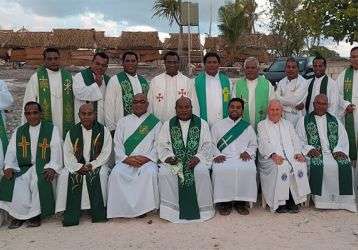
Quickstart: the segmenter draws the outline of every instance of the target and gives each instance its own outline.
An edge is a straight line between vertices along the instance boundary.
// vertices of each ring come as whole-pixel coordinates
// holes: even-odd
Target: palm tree
[[[155,0],[153,6],[152,10],[153,8],[154,13],[152,17],[156,16],[168,19],[170,26],[172,26],[174,22],[179,26],[179,34],[178,49],[178,53],[180,57],[182,54],[182,42],[183,26],[181,25],[180,18],[180,12],[181,0],[175,1],[177,0]]]

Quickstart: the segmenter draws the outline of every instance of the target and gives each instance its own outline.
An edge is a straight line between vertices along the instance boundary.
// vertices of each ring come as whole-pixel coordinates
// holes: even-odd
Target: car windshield
[[[286,61],[282,60],[278,60],[280,61],[275,61],[271,66],[269,70],[269,71],[274,72],[283,72],[285,71],[285,67]],[[299,67],[299,71],[303,71],[306,63],[305,59],[298,59]]]

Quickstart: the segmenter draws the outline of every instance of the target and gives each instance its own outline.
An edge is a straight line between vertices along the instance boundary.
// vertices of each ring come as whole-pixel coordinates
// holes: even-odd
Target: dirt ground
[[[249,216],[241,216],[235,210],[230,216],[223,216],[217,215],[208,222],[182,225],[173,224],[160,219],[156,213],[141,219],[115,219],[106,223],[92,224],[87,216],[83,216],[79,226],[67,228],[62,227],[60,216],[44,221],[42,227],[31,229],[24,227],[14,230],[9,230],[4,226],[0,228],[0,249],[125,249],[301,249],[358,249],[358,215],[345,211],[319,211],[313,208],[304,208],[299,214],[274,214],[261,208],[254,207]],[[20,110],[25,88],[25,84],[33,72],[32,69],[15,70],[8,68],[0,68],[0,78],[6,81],[11,92],[15,98],[15,103],[8,114],[7,124],[10,133],[18,125],[21,117]],[[139,70],[150,79],[160,71],[151,69],[143,69]],[[109,69],[109,74],[113,74],[117,69]]]

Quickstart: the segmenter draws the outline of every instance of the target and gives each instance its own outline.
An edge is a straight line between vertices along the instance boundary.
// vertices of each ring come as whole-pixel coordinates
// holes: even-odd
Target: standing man
[[[302,146],[293,125],[288,121],[282,118],[282,106],[278,100],[273,100],[269,102],[268,111],[268,117],[258,124],[258,129],[259,167],[262,192],[265,199],[271,210],[280,213],[297,213],[299,209],[297,204],[302,203],[306,200],[310,190],[307,174],[307,165],[304,157],[302,153]]]
[[[238,80],[234,89],[236,97],[243,99],[246,104],[244,112],[243,119],[251,124],[252,127],[256,129],[258,123],[266,118],[266,114],[269,101],[274,98],[274,89],[270,82],[263,76],[259,76],[259,62],[255,57],[250,57],[245,60],[244,64],[244,68],[245,78]]]
[[[104,125],[104,100],[106,91],[106,87],[109,81],[110,77],[107,75],[105,73],[108,67],[109,57],[103,52],[97,52],[94,56],[90,67],[83,70],[74,76],[73,83],[73,91],[75,98],[75,112],[78,113],[79,107],[83,104],[87,102],[93,102],[97,116],[97,121]],[[79,122],[79,117],[76,116],[76,122]]]
[[[5,159],[4,175],[0,182],[0,208],[6,210],[14,219],[9,226],[11,230],[19,227],[23,224],[25,220],[28,220],[28,227],[37,227],[41,225],[41,218],[45,218],[51,216],[55,213],[55,200],[53,187],[52,183],[62,167],[62,141],[57,128],[50,123],[41,121],[42,115],[42,110],[40,105],[35,102],[27,102],[24,107],[24,113],[27,122],[23,125],[18,127],[12,135],[6,154]]]
[[[308,81],[299,74],[299,63],[293,58],[291,57],[287,59],[285,69],[286,77],[279,81],[276,91],[276,96],[283,106],[283,118],[291,122],[295,126],[299,118],[303,116],[304,108],[304,103],[307,93]]]
[[[176,116],[164,123],[157,140],[157,149],[159,158],[162,163],[159,172],[160,206],[160,217],[166,220],[176,223],[182,223],[192,221],[204,221],[214,217],[214,211],[212,197],[212,189],[209,170],[211,166],[212,158],[212,145],[210,132],[207,123],[198,117],[192,114],[192,108],[190,99],[186,97],[180,97],[176,103]]]
[[[351,48],[350,57],[350,63],[351,65],[340,74],[337,80],[339,91],[340,96],[341,110],[344,110],[344,115],[343,119],[348,136],[349,142],[349,156],[352,161],[354,161],[354,166],[356,166],[358,145],[358,112],[356,107],[358,104],[358,46]]]
[[[256,169],[255,161],[257,146],[257,140],[255,132],[248,122],[244,121],[242,118],[244,107],[244,101],[238,98],[234,98],[230,100],[228,109],[229,117],[215,123],[211,130],[212,134],[213,142],[216,146],[214,153],[215,157],[214,159],[212,179],[213,179],[214,198],[214,202],[218,207],[220,215],[226,215],[230,214],[233,205],[239,214],[245,215],[250,214],[246,202],[256,202],[257,196]]]
[[[118,120],[123,117],[127,115],[132,113],[132,106],[134,94],[143,93],[147,94],[149,90],[149,85],[147,81],[141,75],[137,75],[138,55],[130,51],[123,54],[122,58],[122,62],[124,71],[112,76],[108,84],[106,92],[105,103],[105,122],[107,127],[113,135],[117,125]]]
[[[197,99],[198,101],[200,118],[208,122],[209,126],[211,126],[217,121],[227,117],[228,115],[227,109],[228,107],[228,103],[231,98],[231,84],[229,79],[224,72],[219,72],[220,58],[218,54],[213,52],[208,52],[204,57],[204,62],[205,72],[201,72],[195,79],[195,86]]]
[[[178,54],[173,51],[168,51],[164,56],[164,61],[166,72],[163,73],[153,78],[151,82],[149,91],[148,96],[149,106],[149,110],[157,117],[163,122],[164,122],[175,116],[175,104],[176,100],[183,96],[190,98],[193,102],[193,110],[196,115],[198,111],[198,107],[194,84],[192,80],[185,76],[179,71],[180,59]]]
[[[325,74],[326,68],[326,59],[318,55],[313,61],[313,65],[314,77],[310,82],[308,87],[307,96],[305,103],[305,109],[307,114],[311,113],[314,109],[313,104],[315,97],[319,94],[323,94],[327,96],[328,100],[328,112],[333,115],[338,115],[338,111],[339,97],[338,89],[334,80]]]
[[[60,69],[60,52],[55,48],[48,48],[43,51],[44,65],[38,68],[35,74],[32,75],[26,87],[23,105],[30,101],[34,101],[39,103],[43,110],[43,121],[52,122],[59,129],[61,137],[64,137],[69,129],[74,125],[74,99],[72,85],[72,78],[71,73],[63,69]],[[25,123],[24,115],[23,117],[23,122]]]
[[[326,95],[320,94],[314,98],[314,111],[301,118],[297,125],[297,130],[304,146],[304,155],[309,158],[310,174],[310,184],[313,196],[313,200],[316,208],[327,209],[345,209],[353,212],[357,212],[357,207],[353,183],[352,165],[348,156],[349,148],[349,143],[346,131],[342,123],[334,116],[327,112],[328,108],[328,99]]]
[[[67,133],[64,144],[64,163],[65,167],[62,171],[58,179],[57,191],[56,212],[64,212],[63,226],[70,226],[78,225],[81,213],[81,210],[91,209],[92,222],[101,222],[106,221],[107,185],[109,170],[107,163],[111,153],[112,147],[112,139],[110,133],[106,127],[96,121],[96,115],[93,104],[89,103],[81,106],[79,110],[80,123],[78,123]]]
[[[153,142],[158,138],[161,126],[161,121],[152,114],[147,113],[148,103],[146,96],[143,94],[136,94],[133,100],[133,113],[120,119],[118,123],[114,138],[114,148],[116,156],[116,165],[111,172],[108,183],[108,201],[107,218],[124,217],[135,217],[147,214],[146,213],[159,208],[158,171],[157,163],[158,159],[157,152]]]

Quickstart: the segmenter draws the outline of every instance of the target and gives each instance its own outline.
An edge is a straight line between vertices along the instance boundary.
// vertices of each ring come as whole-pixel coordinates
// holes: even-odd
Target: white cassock
[[[280,101],[283,106],[283,115],[284,119],[289,120],[294,126],[298,123],[299,118],[303,116],[305,112],[304,110],[297,110],[295,107],[301,103],[305,104],[305,100],[307,95],[307,90],[309,83],[307,80],[300,75],[294,79],[290,80],[286,77],[279,81],[277,86],[276,93],[276,98]]]
[[[328,104],[329,104],[328,108],[328,112],[333,115],[335,116],[338,114],[339,106],[339,98],[338,89],[336,85],[336,83],[332,78],[328,76],[327,92]],[[315,98],[319,93],[320,95],[320,89],[321,83],[324,77],[325,76],[321,76],[323,77],[317,78],[316,77],[313,85],[311,98],[308,113],[311,113],[313,110],[313,103]],[[307,83],[309,85],[312,79],[309,79]],[[308,90],[308,85],[307,88]]]
[[[227,159],[222,163],[213,163],[213,171],[212,175],[214,194],[214,203],[233,201],[241,201],[256,202],[257,196],[256,168],[255,161],[257,146],[257,140],[255,132],[251,126],[248,126],[237,139],[231,143],[221,152],[215,147],[214,156],[224,155]],[[235,121],[228,117],[216,123],[211,129],[213,142],[216,145],[221,138],[242,119]],[[240,159],[240,154],[246,151],[250,155],[252,159],[248,161],[244,161]]]
[[[34,164],[26,173],[15,179],[15,186],[14,186],[12,202],[0,201],[0,208],[5,210],[13,217],[20,220],[26,220],[32,218],[41,214],[41,210],[38,186],[37,184],[36,163],[36,158],[39,134],[41,123],[36,126],[29,126],[29,130],[31,145],[31,162]],[[49,163],[45,164],[44,169],[50,168],[54,170],[58,173],[60,173],[62,166],[62,141],[58,129],[54,125],[50,145],[51,154]],[[17,161],[16,146],[16,129],[11,137],[5,158],[5,169],[11,168],[19,173],[20,169]],[[56,182],[53,180],[53,190],[56,191]]]
[[[265,200],[273,212],[280,206],[286,204],[286,200],[289,200],[289,193],[290,191],[295,203],[298,204],[304,202],[310,192],[310,189],[307,174],[307,166],[306,162],[299,162],[293,158],[295,154],[301,154],[302,146],[293,125],[288,121],[282,118],[279,122],[274,123],[267,118],[258,124],[258,137],[259,159],[259,170],[262,190]],[[276,165],[270,157],[274,153],[275,153],[285,158],[285,159],[282,165]]]
[[[138,168],[130,166],[122,162],[125,158],[130,156],[125,154],[124,142],[130,137],[148,116],[149,112],[138,118],[134,113],[120,119],[114,137],[114,145],[116,164],[111,172],[108,183],[108,195],[107,218],[122,217],[136,217],[159,208],[158,172],[158,167],[157,162],[158,158],[154,143],[159,134],[161,126],[161,121],[151,130],[137,146],[131,154],[131,156],[138,155],[144,156],[152,160]]]
[[[202,221],[208,220],[214,216],[215,212],[213,205],[212,194],[212,187],[209,170],[210,170],[212,161],[212,146],[211,137],[208,125],[204,120],[201,120],[201,125],[200,140],[197,154],[195,155],[201,160],[194,169],[195,184],[200,216],[200,220],[179,220],[179,205],[178,182],[178,176],[172,173],[166,163],[160,164],[159,175],[160,207],[160,218],[176,223],[182,223]],[[169,127],[169,120],[163,124],[156,142],[159,159],[163,162],[169,157],[173,157],[175,156],[173,152]],[[179,120],[183,136],[184,143],[186,143],[190,122],[190,121],[180,121]]]
[[[173,77],[165,73],[163,73],[155,77],[151,80],[149,92],[148,91],[149,111],[151,112],[163,122],[168,120],[176,115],[175,110],[175,106],[176,100],[183,96],[190,98],[192,102],[193,109],[193,113],[197,115],[198,113],[198,104],[196,95],[195,86],[193,80],[187,77],[180,72]]]
[[[7,87],[5,82],[1,80],[0,81],[0,109],[1,117],[3,118],[4,126],[6,122],[4,110],[11,106],[13,102],[13,98]],[[0,142],[0,177],[1,175],[2,169],[4,165],[4,150],[1,141]],[[5,128],[6,130],[6,125]]]
[[[122,89],[117,77],[117,75],[113,75],[110,80],[107,86],[105,98],[105,105],[104,109],[105,115],[105,125],[110,131],[114,131],[116,128],[118,120],[124,116],[124,111],[122,97]],[[139,93],[143,93],[141,85],[138,78],[138,75],[132,76],[126,73],[127,76],[130,81],[133,91],[134,96]]]
[[[51,97],[51,101],[52,121],[55,126],[58,127],[61,137],[63,133],[63,122],[62,124],[63,116],[63,111],[62,88],[62,83],[61,70],[57,71],[53,71],[46,68],[48,75],[49,82]],[[23,107],[27,102],[32,101],[39,102],[38,81],[37,73],[34,73],[27,84],[23,101]],[[22,123],[25,123],[26,121],[24,114],[22,114]]]
[[[103,78],[101,87],[95,82],[88,86],[84,82],[81,72],[78,72],[73,78],[73,93],[75,97],[74,103],[75,119],[75,123],[80,122],[78,114],[80,106],[86,103],[86,101],[94,102],[97,101],[97,121],[104,125],[104,101],[106,90],[106,84]]]
[[[256,112],[256,108],[255,103],[256,103],[256,99],[255,95],[256,87],[258,83],[257,79],[253,80],[251,80],[245,79],[247,80],[248,94],[248,99],[249,99],[248,103],[245,103],[245,105],[249,105],[249,112],[250,122],[251,126],[255,127]],[[274,88],[270,82],[269,84],[269,101],[273,99],[275,99],[276,95],[275,94]],[[240,96],[236,96],[236,84],[233,89],[234,93],[233,96],[235,96],[239,98],[241,98]]]
[[[321,144],[321,148],[323,156],[323,172],[322,191],[321,196],[315,195],[312,197],[316,208],[329,209],[345,209],[353,212],[357,212],[357,207],[354,188],[353,191],[353,195],[339,195],[338,165],[330,150],[327,134],[327,124],[326,115],[320,116],[315,115],[317,127]],[[333,150],[334,153],[340,151],[348,155],[349,151],[349,143],[346,131],[342,123],[337,118],[338,124],[338,141],[337,145]],[[315,147],[308,145],[304,122],[304,117],[302,117],[297,124],[297,132],[304,146],[303,151],[304,155],[307,155],[310,150]]]
[[[92,130],[87,130],[82,125],[83,141],[83,155],[85,162],[91,164],[93,170],[101,166],[102,166],[99,173],[104,204],[106,207],[107,201],[107,187],[108,177],[110,169],[107,165],[108,160],[110,156],[112,148],[112,139],[109,130],[104,126],[104,139],[103,146],[101,152],[96,159],[90,162],[90,156],[91,142]],[[58,178],[57,189],[56,212],[61,212],[66,210],[67,196],[68,180],[69,172],[73,173],[77,171],[81,168],[83,164],[78,163],[77,159],[74,154],[73,146],[68,132],[66,136],[63,148],[64,154],[64,167],[61,171],[60,175]],[[88,191],[87,186],[86,175],[83,178],[83,183],[81,201],[81,210],[90,209],[90,203]]]

